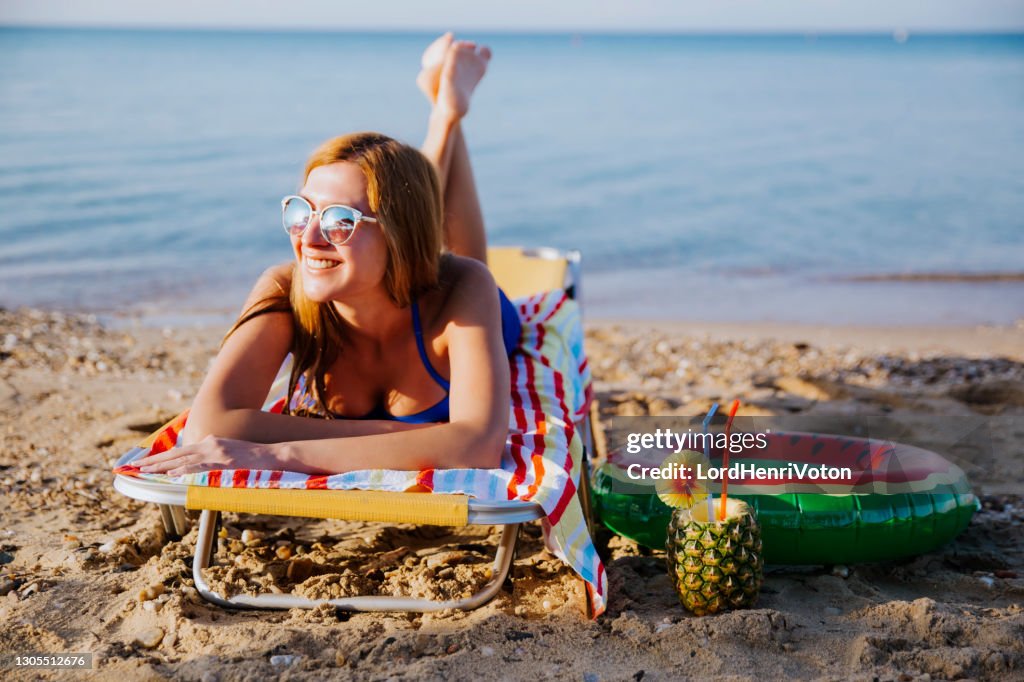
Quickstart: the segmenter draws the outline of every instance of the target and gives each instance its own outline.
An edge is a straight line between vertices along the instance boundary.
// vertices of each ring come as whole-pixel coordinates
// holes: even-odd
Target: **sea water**
[[[709,320],[787,320],[813,322],[1006,323],[1024,315],[1024,283],[886,282],[894,274],[1018,273],[1024,266],[1024,36],[912,36],[903,43],[888,36],[688,36],[484,35],[495,55],[465,125],[491,243],[580,248],[584,258],[584,301],[591,316]],[[235,309],[262,268],[290,257],[288,240],[279,223],[279,198],[298,189],[304,158],[321,140],[347,131],[374,129],[417,144],[425,132],[428,105],[414,85],[421,51],[433,36],[412,34],[52,30],[4,29],[0,42],[0,305],[38,304],[95,309]],[[882,276],[882,281],[852,281],[862,275]]]

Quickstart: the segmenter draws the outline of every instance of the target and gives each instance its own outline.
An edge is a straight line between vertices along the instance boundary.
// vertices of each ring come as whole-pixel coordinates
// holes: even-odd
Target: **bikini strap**
[[[412,314],[413,328],[419,354],[423,364],[431,376],[447,393],[450,389],[450,383],[441,376],[431,364],[427,355],[424,342],[422,328],[417,300],[413,297],[412,304]]]

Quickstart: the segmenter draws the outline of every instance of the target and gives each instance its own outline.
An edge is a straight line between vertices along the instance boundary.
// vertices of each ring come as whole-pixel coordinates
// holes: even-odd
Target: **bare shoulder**
[[[271,278],[281,283],[290,285],[293,276],[295,261],[290,260],[268,267],[263,273],[261,278]]]
[[[289,293],[294,272],[294,261],[287,261],[269,267],[263,272],[257,282],[254,292],[258,290],[265,295],[286,295]]]
[[[419,302],[421,316],[428,327],[439,330],[469,326],[489,326],[496,322],[500,323],[500,309],[496,284],[485,264],[473,259],[448,254],[442,259],[438,287],[420,297]]]
[[[472,310],[481,311],[489,310],[497,306],[497,286],[493,276],[485,264],[475,259],[451,255],[444,260],[442,268],[442,290],[444,291],[445,307],[454,313],[458,311],[467,312]]]
[[[294,263],[289,261],[268,267],[260,276],[253,287],[243,307],[244,311],[261,302],[279,299],[288,301],[293,275]]]
[[[459,292],[467,289],[471,290],[475,287],[487,286],[492,288],[496,288],[495,280],[487,265],[475,259],[460,256],[450,255],[443,261],[442,278],[450,284],[452,292]]]

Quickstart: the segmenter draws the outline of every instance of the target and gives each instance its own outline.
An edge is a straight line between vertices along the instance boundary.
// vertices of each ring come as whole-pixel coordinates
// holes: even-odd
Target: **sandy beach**
[[[584,618],[582,584],[572,571],[544,549],[539,524],[528,527],[515,563],[511,587],[476,612],[424,615],[336,613],[333,609],[281,612],[229,612],[204,603],[189,583],[194,531],[180,540],[166,538],[156,507],[135,502],[112,490],[110,467],[119,455],[189,404],[225,328],[159,328],[128,320],[106,326],[88,316],[20,308],[0,314],[0,654],[93,652],[92,673],[17,671],[14,679],[82,678],[237,680],[247,679],[396,678],[632,680],[789,678],[879,680],[1024,679],[1024,338],[1024,320],[1007,327],[888,328],[593,321],[587,323],[587,344],[603,421],[619,415],[699,415],[714,401],[743,399],[743,415],[884,416],[902,441],[935,449],[966,471],[983,505],[965,534],[936,552],[901,562],[853,566],[769,568],[757,608],[702,618],[690,617],[677,602],[661,555],[614,536],[609,543],[610,608],[598,621]],[[226,589],[289,589],[315,597],[391,590],[434,596],[461,594],[485,579],[497,533],[336,522],[313,522],[227,515],[214,579]],[[949,437],[933,428],[938,419],[986,426],[984,442],[968,438],[943,451]]]

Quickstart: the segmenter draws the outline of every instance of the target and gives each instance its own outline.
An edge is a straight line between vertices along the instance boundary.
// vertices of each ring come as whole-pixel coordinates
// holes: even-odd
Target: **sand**
[[[249,679],[394,678],[646,680],[671,679],[1024,679],[1024,327],[903,329],[597,322],[589,325],[587,340],[604,422],[620,415],[700,414],[713,400],[743,399],[745,414],[795,415],[813,421],[878,415],[906,441],[938,449],[951,438],[936,423],[988,425],[986,442],[964,437],[942,453],[966,470],[984,506],[963,536],[936,552],[901,562],[846,567],[770,567],[757,608],[702,618],[691,617],[677,604],[661,556],[615,536],[609,541],[609,611],[595,622],[582,617],[582,585],[572,572],[544,549],[539,526],[526,527],[510,582],[495,600],[473,612],[426,615],[336,613],[332,608],[284,612],[228,612],[202,602],[190,582],[194,530],[180,540],[166,537],[156,508],[122,497],[110,487],[112,462],[145,434],[187,406],[216,347],[222,327],[159,329],[125,323],[108,328],[88,317],[34,310],[0,311],[0,654],[92,652],[95,678],[235,680]],[[459,595],[486,580],[496,532],[310,521],[228,515],[212,578],[227,590],[281,589],[318,597],[378,591],[437,597]],[[14,679],[81,678],[83,674],[19,671]]]

